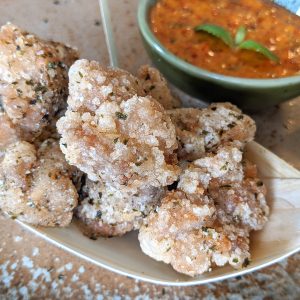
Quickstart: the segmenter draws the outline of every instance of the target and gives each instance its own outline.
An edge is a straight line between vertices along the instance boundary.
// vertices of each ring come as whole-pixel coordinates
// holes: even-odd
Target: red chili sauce
[[[217,0],[213,1],[203,0],[159,0],[152,9],[150,16],[152,30],[161,43],[172,53],[191,64],[213,72],[236,77],[255,78],[276,78],[300,74],[300,18],[270,1],[262,0]],[[193,27],[206,23],[218,25],[230,31],[233,37],[239,26],[245,26],[247,30],[246,39],[251,39],[262,44],[279,57],[279,63],[270,60],[259,53],[247,50],[236,50],[229,47],[216,37],[204,32],[195,32]]]

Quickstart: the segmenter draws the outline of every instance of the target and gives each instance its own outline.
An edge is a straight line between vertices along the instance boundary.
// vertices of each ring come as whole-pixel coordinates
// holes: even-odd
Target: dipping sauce
[[[151,28],[158,39],[172,53],[191,64],[213,72],[236,77],[255,78],[276,78],[300,74],[300,18],[270,1],[262,0],[217,0],[213,1],[203,0],[160,0],[155,4],[150,13]],[[246,39],[251,39],[262,44],[279,57],[280,63],[273,62],[261,54],[252,51],[231,49],[220,40],[204,32],[195,32],[193,27],[205,23],[219,25],[230,31],[233,38],[239,26],[245,26],[247,30]]]

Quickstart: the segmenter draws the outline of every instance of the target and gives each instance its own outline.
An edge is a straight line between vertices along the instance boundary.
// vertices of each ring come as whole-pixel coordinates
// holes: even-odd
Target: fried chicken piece
[[[215,103],[204,109],[188,108],[182,108],[168,111],[169,114],[176,128],[176,132],[179,145],[178,158],[192,161],[206,155],[206,153],[214,150],[220,145],[225,145],[228,143],[234,143],[242,145],[254,139],[256,128],[255,123],[251,118],[244,114],[235,106],[229,103]]]
[[[257,177],[257,172],[255,166],[249,162],[242,163],[242,152],[233,144],[222,145],[214,152],[208,153],[206,157],[198,159],[191,163],[185,163],[184,168],[177,186],[175,190],[167,193],[160,206],[146,217],[140,229],[139,238],[142,250],[148,255],[157,260],[171,264],[173,268],[179,272],[192,276],[198,275],[210,270],[213,266],[222,266],[228,263],[235,268],[240,268],[247,265],[250,259],[249,246],[249,234],[251,230],[260,230],[267,220],[268,208],[265,198],[266,191],[262,183]]]
[[[120,236],[131,230],[138,229],[140,226],[144,217],[149,214],[149,212],[157,206],[164,192],[164,189],[151,187],[145,188],[138,193],[131,195],[125,192],[99,182],[93,182],[87,179],[81,191],[83,198],[84,198],[76,210],[76,215],[80,220],[85,234],[90,237],[95,238],[102,236],[108,237],[115,236]]]
[[[151,212],[140,229],[138,238],[142,249],[144,253],[159,261],[171,264],[176,271],[192,276],[198,275],[209,270],[213,265],[222,266],[229,263],[235,267],[240,267],[245,260],[249,258],[249,247],[248,232],[244,230],[228,226],[222,227],[215,218],[215,207],[213,201],[206,196],[198,194],[187,194],[179,190],[177,191],[169,192],[163,200],[161,206]]]
[[[77,205],[78,195],[76,190],[70,178],[71,174],[68,166],[65,161],[64,157],[60,150],[57,142],[53,140],[46,140],[37,150],[33,144],[23,141],[19,141],[13,144],[8,147],[1,165],[0,172],[0,208],[13,218],[16,218],[27,223],[44,226],[67,226],[71,221],[74,207]]]
[[[45,41],[37,37],[22,30],[14,25],[9,23],[1,27],[0,34],[0,86],[1,104],[8,118],[14,126],[18,128],[19,133],[21,140],[31,141],[38,136],[49,123],[54,115],[61,109],[65,108],[66,102],[68,81],[67,74],[69,66],[79,57],[77,51],[60,43],[49,41]]]
[[[134,193],[146,186],[160,187],[168,185],[176,180],[180,172],[175,152],[177,145],[174,126],[162,106],[151,97],[139,97],[134,94],[137,84],[133,76],[125,71],[117,69],[103,68],[96,61],[78,60],[71,68],[69,73],[70,81],[70,94],[68,102],[69,106],[65,116],[60,119],[57,124],[58,132],[62,135],[60,143],[61,148],[69,163],[74,165],[87,174],[92,181],[101,181],[117,189],[127,189]]]
[[[267,221],[269,213],[269,208],[266,201],[266,188],[261,180],[257,176],[256,166],[250,162],[246,162],[246,166],[244,166],[244,176],[243,180],[228,180],[224,181],[216,180],[212,180],[209,185],[209,193],[216,205],[219,218],[222,223],[233,224],[237,224],[251,230],[261,230]]]
[[[187,166],[180,176],[178,187],[187,193],[202,193],[208,188],[210,183],[212,179],[217,178],[221,184],[225,183],[228,181],[236,181],[240,182],[243,178],[242,158],[242,154],[241,150],[233,146],[226,145],[226,146],[218,148],[216,154],[210,153],[205,157],[198,159],[187,165]]]
[[[223,224],[236,224],[250,230],[261,230],[268,219],[269,209],[266,200],[266,189],[263,183],[257,176],[256,166],[249,162],[243,167],[241,150],[232,146],[227,145],[219,148],[216,154],[211,153],[206,157],[196,160],[187,166],[180,177],[178,188],[188,193],[207,193],[214,201],[218,211],[219,218]]]
[[[158,70],[148,65],[144,65],[139,68],[137,75],[139,82],[141,96],[144,92],[147,95],[151,95],[155,99],[166,109],[172,109],[180,107],[180,100],[172,95],[166,80]]]

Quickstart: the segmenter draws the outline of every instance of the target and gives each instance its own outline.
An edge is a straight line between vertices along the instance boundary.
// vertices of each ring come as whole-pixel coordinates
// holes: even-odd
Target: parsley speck
[[[115,114],[118,119],[125,120],[127,119],[127,115],[121,112],[116,112]]]

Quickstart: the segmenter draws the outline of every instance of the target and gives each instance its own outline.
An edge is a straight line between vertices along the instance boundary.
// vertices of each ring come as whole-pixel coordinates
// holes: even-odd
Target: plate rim
[[[68,246],[61,243],[54,239],[53,239],[43,232],[38,230],[38,228],[18,220],[14,220],[19,224],[26,229],[54,245],[84,260],[94,264],[112,272],[116,273],[120,275],[127,276],[133,279],[139,280],[153,284],[169,286],[180,287],[185,287],[190,286],[201,285],[224,280],[248,274],[258,270],[269,266],[279,262],[288,257],[300,251],[300,245],[281,256],[261,264],[251,267],[251,266],[241,270],[235,270],[229,274],[221,275],[211,278],[197,280],[185,281],[180,280],[176,281],[160,280],[156,280],[148,277],[135,274],[135,272],[131,271],[125,271],[117,267],[113,267],[108,264],[99,261],[91,257],[87,256],[80,252],[75,250]]]

